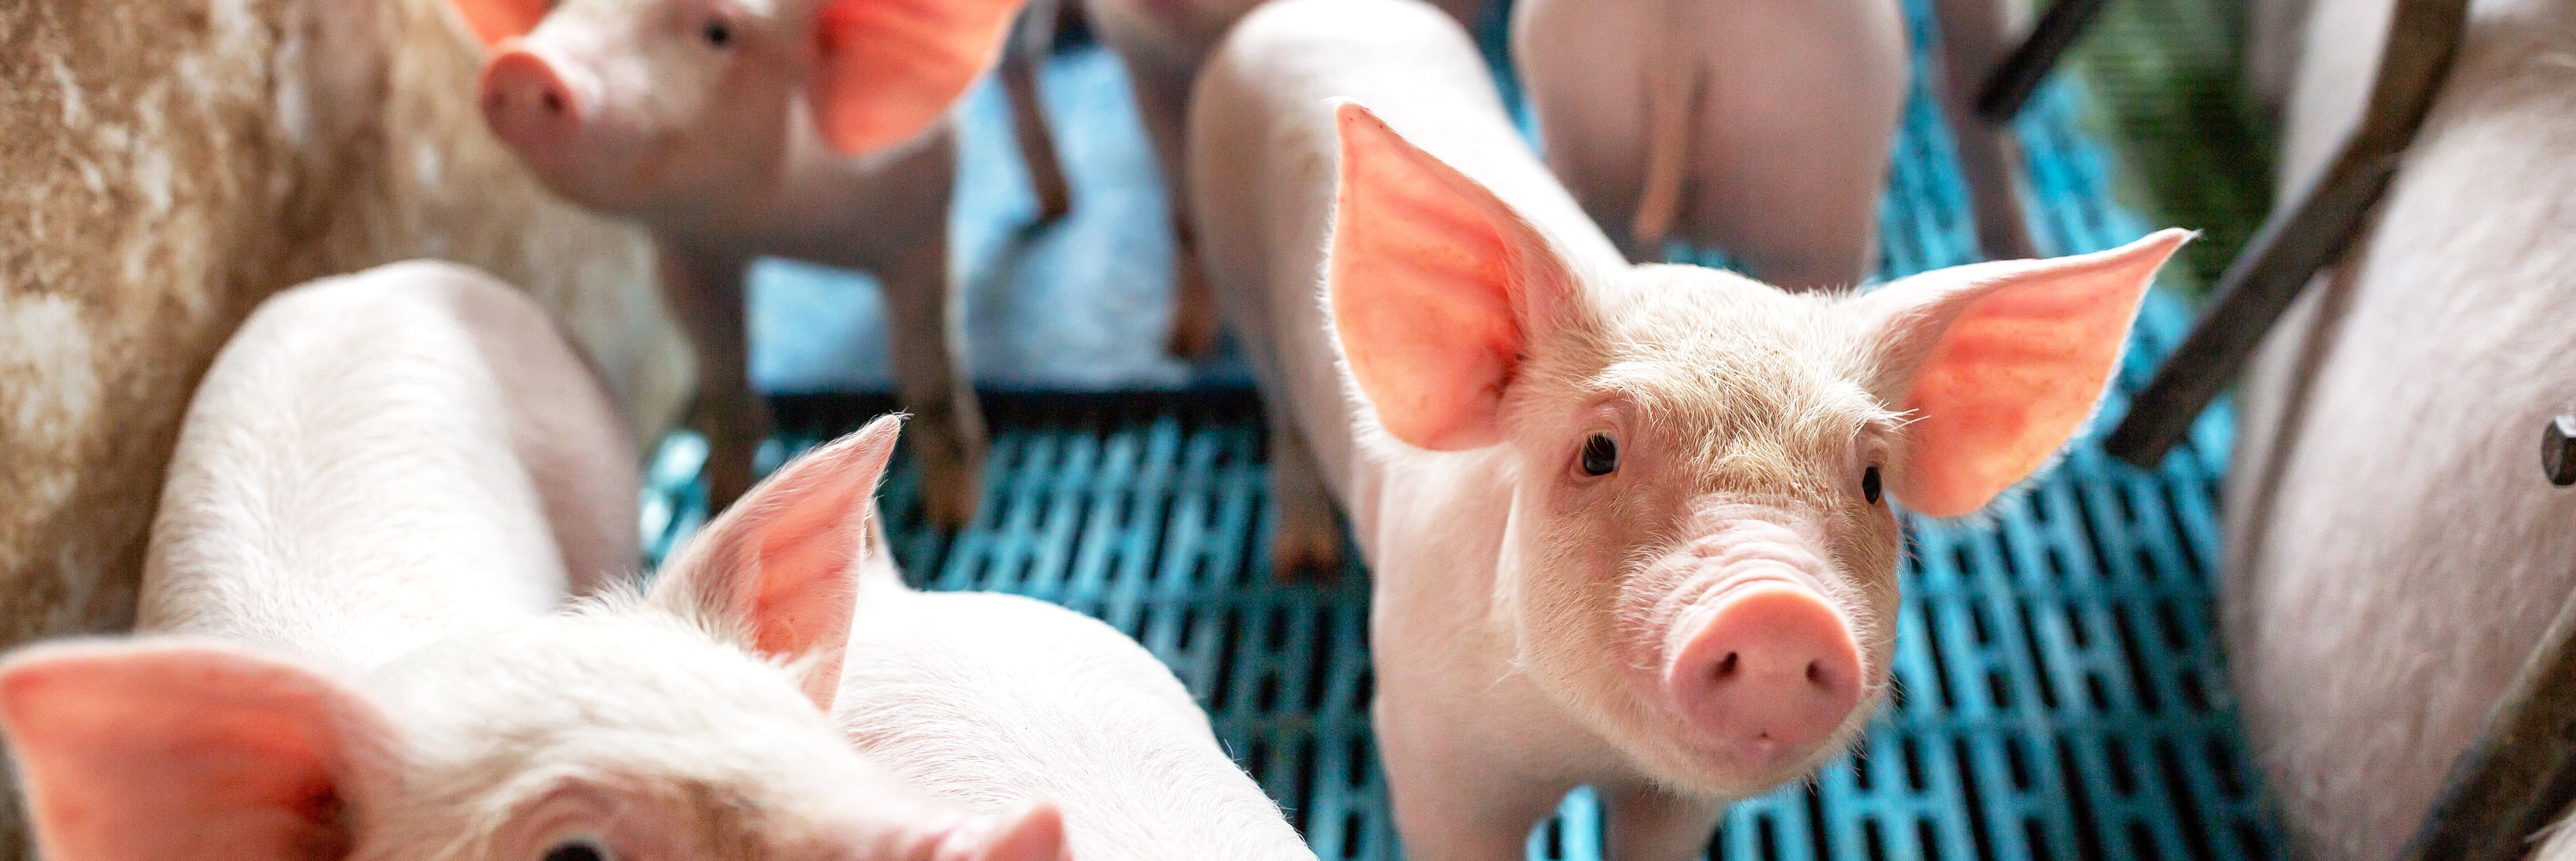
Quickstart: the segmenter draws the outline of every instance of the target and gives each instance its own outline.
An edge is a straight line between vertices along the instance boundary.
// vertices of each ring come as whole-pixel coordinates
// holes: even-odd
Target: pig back
[[[588,371],[527,298],[470,269],[427,262],[400,264],[299,287],[264,302],[217,357],[189,408],[148,548],[137,629],[221,637],[280,647],[360,671],[467,627],[552,611],[568,592],[566,554],[602,562],[603,518],[575,516],[562,541],[549,526],[549,509],[632,517],[631,455],[612,442],[607,452],[574,449],[621,436]],[[549,504],[547,498],[621,488],[626,506]]]
[[[2228,496],[2230,563],[2222,599],[2230,662],[2255,752],[2300,857],[2384,857],[2410,835],[2454,762],[2576,582],[2576,496],[2548,485],[2535,458],[2539,433],[2552,415],[2576,408],[2576,243],[2576,164],[2563,145],[2576,137],[2576,4],[2563,0],[2500,0],[2474,5],[2466,42],[2445,88],[2377,217],[2308,309],[2310,329],[2280,331],[2243,393],[2247,415],[2270,415],[2272,427],[2246,425]],[[2333,16],[2386,14],[2382,3],[2319,3],[2317,31],[2362,26]],[[2311,40],[2303,63],[2336,63],[2325,42]]]
[[[1314,861],[1314,856],[1263,790],[1220,748],[1204,712],[1167,666],[1126,635],[1094,618],[1027,597],[987,593],[912,593],[888,582],[883,590],[863,586],[835,716],[863,753],[931,792],[992,810],[1034,795],[1051,799],[1065,812],[1071,857],[1175,861],[1224,858],[1251,861]]]
[[[1275,0],[1247,16],[1212,56],[1191,100],[1189,177],[1209,279],[1272,398],[1286,395],[1334,493],[1354,509],[1353,404],[1360,402],[1341,374],[1338,346],[1322,301],[1324,255],[1331,229],[1338,147],[1333,99],[1351,99],[1369,108],[1419,146],[1493,189],[1577,260],[1617,262],[1619,254],[1520,139],[1503,108],[1480,54],[1462,29],[1439,9],[1417,0]],[[1355,514],[1352,522],[1365,532],[1369,518]]]

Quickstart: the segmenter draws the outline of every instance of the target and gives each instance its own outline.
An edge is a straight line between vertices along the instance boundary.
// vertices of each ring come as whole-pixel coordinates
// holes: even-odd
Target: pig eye
[[[1874,464],[1866,467],[1861,483],[1862,492],[1865,499],[1869,504],[1876,504],[1880,501],[1882,494],[1882,481],[1880,467]]]
[[[1616,442],[1607,434],[1594,434],[1586,440],[1581,452],[1580,465],[1585,475],[1598,477],[1613,473],[1618,467],[1618,452]]]
[[[546,851],[541,861],[615,861],[615,856],[601,846],[594,838],[572,838],[562,840]]]
[[[712,46],[720,49],[729,47],[734,35],[731,26],[722,21],[713,21],[706,24],[702,32],[703,38]]]

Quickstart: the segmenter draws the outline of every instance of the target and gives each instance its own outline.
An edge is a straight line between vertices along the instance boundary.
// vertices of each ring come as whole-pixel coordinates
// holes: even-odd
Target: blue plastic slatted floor
[[[1198,388],[1149,395],[1006,395],[990,400],[996,432],[981,520],[953,537],[920,525],[917,472],[900,465],[884,490],[896,547],[911,579],[926,588],[1007,590],[1053,600],[1110,621],[1162,656],[1208,707],[1229,750],[1273,793],[1324,859],[1398,858],[1368,728],[1367,593],[1358,570],[1326,586],[1272,586],[1260,572],[1267,538],[1261,432],[1250,393],[1206,386],[1240,372],[1175,367],[1151,353],[1163,311],[1134,315],[1137,302],[1158,301],[1163,284],[1039,284],[1050,299],[995,295],[1054,252],[1074,261],[1057,281],[1169,276],[1129,269],[1160,241],[1160,208],[1133,130],[1064,130],[1082,204],[1065,237],[1014,233],[1026,210],[1015,186],[997,101],[985,91],[971,112],[960,244],[978,284],[978,337],[1056,338],[1060,368],[987,352],[978,367],[988,383]],[[2216,641],[2211,594],[2219,545],[2214,497],[2232,427],[2223,406],[2157,472],[2138,471],[2104,457],[2090,432],[2058,467],[1972,525],[1911,520],[1895,668],[1899,695],[1872,725],[1860,755],[1825,769],[1815,780],[1736,805],[1710,843],[1710,859],[2251,859],[2272,857],[2276,841],[2255,800]],[[2051,254],[2111,247],[2145,230],[2111,202],[2105,153],[2074,130],[2081,92],[2063,82],[2045,88],[2021,123],[2034,225]],[[1963,192],[1938,115],[1918,87],[1907,116],[1883,214],[1888,275],[1968,261],[1972,251]],[[657,557],[704,519],[694,475],[704,448],[684,435],[662,448],[647,496],[648,550]],[[786,397],[771,461],[892,406],[882,395]],[[2114,417],[2189,323],[2186,308],[2161,292],[2150,298],[2104,416]],[[1598,808],[1580,791],[1530,841],[1532,859],[1599,859]],[[781,388],[868,385],[867,345],[855,354],[774,355],[764,378]],[[1092,50],[1060,59],[1049,71],[1050,101],[1124,98],[1111,61]],[[771,320],[795,319],[800,303],[873,302],[872,291],[834,301],[824,284],[771,285]],[[865,311],[787,331],[774,321],[765,336],[828,340],[868,328]],[[1036,316],[1054,335],[1011,321],[1046,303],[1104,302]],[[1121,176],[1144,189],[1098,186]]]

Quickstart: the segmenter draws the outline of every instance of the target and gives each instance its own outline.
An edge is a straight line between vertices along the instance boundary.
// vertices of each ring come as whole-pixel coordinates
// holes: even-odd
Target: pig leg
[[[1608,816],[1607,857],[1616,861],[1688,861],[1701,855],[1726,807],[1723,803],[1688,798],[1643,785],[1602,792]]]
[[[1968,184],[1981,254],[1990,259],[2024,259],[2038,257],[2015,187],[2016,167],[2022,158],[2008,125],[1989,123],[1977,115],[1974,104],[1979,88],[2006,48],[2001,44],[2004,12],[1997,0],[1935,0],[1935,15],[1940,30],[1946,84],[1941,93],[1944,114],[1951,129],[1960,166]]]
[[[943,215],[926,219],[927,231],[876,268],[887,302],[890,345],[902,406],[915,416],[909,436],[925,474],[924,491],[929,517],[944,528],[960,528],[973,518],[981,498],[981,481],[987,446],[986,430],[962,354],[964,311],[963,288],[949,272],[947,220]],[[940,182],[937,201],[917,211],[946,214],[951,183]],[[954,175],[954,148],[945,162],[947,175]]]
[[[666,241],[661,261],[665,301],[686,330],[698,355],[698,390],[693,421],[707,437],[709,454],[704,470],[710,512],[719,511],[750,489],[755,451],[772,427],[767,403],[755,395],[748,380],[745,279],[749,258],[737,252],[687,248]]]
[[[1189,77],[1185,75],[1157,74],[1157,70],[1130,63],[1130,81],[1140,115],[1156,154],[1165,185],[1173,237],[1174,297],[1166,347],[1169,354],[1186,359],[1204,356],[1214,347],[1218,327],[1215,299],[1199,259],[1191,204],[1187,192],[1183,145]]]
[[[1406,755],[1398,733],[1381,733],[1393,815],[1403,842],[1404,857],[1417,861],[1491,861],[1524,858],[1530,829],[1550,813],[1571,785],[1540,786],[1517,780],[1496,780],[1490,769],[1489,752],[1461,749],[1441,750],[1432,755]],[[1380,727],[1389,710],[1380,708]]]
[[[1332,502],[1309,444],[1296,428],[1294,419],[1285,408],[1265,406],[1264,411],[1270,434],[1270,494],[1274,527],[1271,561],[1274,582],[1292,583],[1308,572],[1327,577],[1340,569],[1340,532]]]
[[[1010,46],[1006,50],[1000,70],[1011,108],[1014,132],[1038,205],[1038,221],[1051,222],[1068,214],[1071,205],[1069,185],[1052,138],[1052,131],[1039,99],[1037,71],[1050,54],[1061,0],[1034,0],[1026,6]]]

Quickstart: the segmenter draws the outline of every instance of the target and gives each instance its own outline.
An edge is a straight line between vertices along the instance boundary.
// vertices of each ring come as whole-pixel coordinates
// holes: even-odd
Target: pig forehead
[[[1790,294],[1731,273],[1694,267],[1642,266],[1602,292],[1600,352],[1579,373],[1584,387],[1623,396],[1666,419],[1683,420],[1698,417],[1736,427],[1753,424],[1814,428],[1841,436],[1866,423],[1892,421],[1894,416],[1867,386],[1876,354],[1840,294]]]

